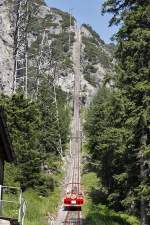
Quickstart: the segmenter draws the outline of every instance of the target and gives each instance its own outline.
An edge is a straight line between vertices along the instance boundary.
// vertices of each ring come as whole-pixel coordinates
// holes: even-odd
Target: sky
[[[69,9],[72,9],[72,13],[75,17],[80,25],[83,23],[90,24],[97,33],[99,33],[100,37],[107,43],[110,43],[111,41],[110,39],[117,29],[116,27],[108,27],[108,23],[110,18],[110,15],[101,16],[101,10],[102,4],[104,0],[46,0],[46,2],[48,5],[48,6],[57,8],[69,12]]]

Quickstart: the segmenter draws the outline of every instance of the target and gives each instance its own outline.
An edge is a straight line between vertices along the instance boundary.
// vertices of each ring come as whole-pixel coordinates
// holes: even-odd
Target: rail
[[[64,222],[64,225],[81,225],[81,218],[80,211],[68,211]]]

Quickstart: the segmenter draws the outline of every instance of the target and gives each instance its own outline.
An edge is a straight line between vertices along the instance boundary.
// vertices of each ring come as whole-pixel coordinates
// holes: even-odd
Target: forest
[[[116,44],[115,56],[116,58],[116,65],[113,74],[110,75],[112,83],[111,88],[107,87],[106,82],[99,90],[86,113],[86,121],[84,127],[87,139],[87,150],[90,156],[89,166],[90,171],[95,171],[99,179],[99,185],[98,190],[99,202],[118,212],[123,212],[135,216],[140,219],[140,224],[143,225],[150,223],[150,158],[150,68],[150,51],[149,47],[150,41],[150,4],[149,0],[127,0],[107,0],[103,5],[102,14],[108,13],[112,15],[109,26],[119,25],[119,31],[112,37]],[[136,224],[135,221],[130,224]]]

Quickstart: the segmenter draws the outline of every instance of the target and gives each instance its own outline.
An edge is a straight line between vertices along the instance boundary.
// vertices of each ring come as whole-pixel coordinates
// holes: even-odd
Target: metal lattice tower
[[[14,55],[15,55],[14,81],[13,92],[15,93],[17,88],[22,88],[23,92],[24,91],[26,98],[28,94],[28,79],[32,79],[36,82],[35,93],[35,98],[38,99],[39,92],[39,88],[44,78],[44,74],[46,74],[51,88],[51,96],[53,107],[55,114],[53,115],[57,125],[58,131],[60,127],[59,120],[59,114],[57,100],[57,95],[56,91],[57,83],[57,75],[56,77],[57,69],[57,60],[52,58],[52,50],[51,46],[52,42],[49,37],[49,30],[44,28],[44,33],[42,30],[42,39],[39,47],[39,51],[38,56],[32,56],[32,60],[37,62],[36,67],[36,71],[33,78],[27,75],[32,71],[28,71],[29,64],[32,64],[31,60],[28,60],[30,56],[28,53],[28,30],[30,13],[29,12],[29,7],[31,7],[33,3],[29,0],[17,0],[15,7],[17,13],[16,22],[16,29],[15,42],[16,46]],[[58,137],[58,145],[57,150],[63,159],[62,149],[62,145],[61,136],[59,132]]]
[[[51,88],[51,91],[50,96],[52,100],[52,102],[53,108],[55,112],[54,117],[58,131],[59,131],[60,128],[59,111],[58,109],[57,96],[57,87],[58,75],[57,67],[58,69],[58,64],[57,60],[53,58],[52,51],[53,50],[52,45],[51,47],[52,42],[49,38],[49,31],[46,29],[45,29],[42,36],[42,40],[40,46],[38,61],[38,68],[36,84],[37,88],[36,89],[36,98],[38,98],[39,90],[39,88],[43,79],[44,79],[44,73],[48,78],[48,82]],[[57,150],[63,160],[62,140],[61,137],[60,132],[58,132],[58,137]]]
[[[15,4],[16,18],[16,25],[15,42],[15,46],[16,46],[14,54],[15,56],[15,62],[14,75],[14,79],[13,92],[15,93],[17,88],[21,87],[25,93],[26,98],[27,96],[27,84],[28,76],[27,78],[28,70],[27,71],[28,63],[28,52],[27,54],[28,46],[28,40],[27,36],[28,34],[27,29],[29,21],[28,6],[29,0],[17,0]]]

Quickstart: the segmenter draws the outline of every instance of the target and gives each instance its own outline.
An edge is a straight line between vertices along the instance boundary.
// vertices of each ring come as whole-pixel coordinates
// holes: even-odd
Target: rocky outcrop
[[[0,50],[1,48],[0,57],[0,91],[7,95],[11,95],[13,86],[13,77],[14,61],[13,57],[14,39],[13,35],[14,33],[13,23],[12,9],[12,5],[6,0],[0,0]]]
[[[45,57],[51,55],[53,61],[57,61],[58,68],[57,69],[57,85],[61,87],[66,93],[73,93],[74,82],[73,59],[72,55],[73,53],[73,46],[75,39],[75,31],[76,21],[74,17],[70,17],[69,13],[60,10],[55,8],[51,8],[47,7],[43,0],[35,0],[35,3],[38,9],[36,14],[34,11],[28,27],[28,44],[29,48],[28,71],[33,71],[28,74],[28,92],[32,96],[30,92],[34,92],[37,73],[36,63],[39,58],[40,50],[43,43],[43,37],[44,31],[46,28],[48,38],[47,43],[41,52],[45,52]],[[114,64],[112,54],[112,49],[110,49],[110,45],[106,45],[97,33],[87,24],[82,25],[80,30],[82,39],[81,48],[81,91],[82,89],[81,98],[84,104],[88,104],[89,103],[99,87],[103,82],[107,73],[111,73]],[[3,93],[8,95],[12,94],[14,61],[13,57],[14,39],[14,23],[12,15],[13,10],[9,0],[0,0],[0,45],[1,49],[0,62],[0,86]],[[45,68],[50,59],[43,58]],[[45,70],[42,74],[50,72]],[[51,53],[48,52],[50,48]],[[71,20],[71,26],[69,25]],[[70,37],[70,43],[69,40],[69,35]]]
[[[98,88],[103,84],[106,78],[107,74],[111,74],[113,69],[114,64],[113,59],[113,51],[111,51],[110,46],[106,44],[105,43],[100,37],[92,28],[90,25],[84,24],[81,27],[82,45],[81,52],[82,58],[81,63],[82,73],[81,86],[81,90],[83,90],[82,96],[86,104],[89,104],[91,100],[96,93]],[[110,86],[109,82],[107,85]]]
[[[85,26],[81,26],[81,30],[80,28],[81,32],[81,33],[84,37],[91,38],[92,38],[92,34],[91,33]]]
[[[109,48],[109,45],[105,44],[98,34],[88,25],[85,24],[81,26],[80,32],[82,37],[81,50],[81,91],[82,89],[81,98],[84,104],[89,104],[92,98],[95,94],[97,90],[104,80],[107,73],[111,73],[113,66],[113,61],[112,52]],[[57,83],[65,92],[69,93],[73,93],[74,83],[73,59],[72,55],[73,53],[73,49],[75,29],[75,18],[72,17],[71,22],[72,22],[70,31],[70,15],[66,12],[53,8],[49,8],[45,6],[40,6],[38,17],[42,20],[46,27],[49,33],[49,38],[52,47],[57,49],[63,57],[59,61],[59,67],[57,71]],[[71,32],[71,44],[69,50],[69,32]],[[49,19],[47,22],[47,18]]]

